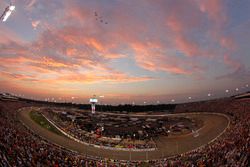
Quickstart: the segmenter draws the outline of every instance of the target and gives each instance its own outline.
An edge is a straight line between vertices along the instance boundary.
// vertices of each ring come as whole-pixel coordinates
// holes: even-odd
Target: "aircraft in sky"
[[[98,13],[96,12],[94,12],[95,17],[96,21],[100,21],[99,22],[104,24],[108,24],[108,22],[104,20],[102,16],[98,15]]]

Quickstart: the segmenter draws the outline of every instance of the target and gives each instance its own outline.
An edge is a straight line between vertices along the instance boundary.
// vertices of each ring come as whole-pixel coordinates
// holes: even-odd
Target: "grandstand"
[[[168,136],[158,136],[159,140],[154,139],[158,148],[153,151],[132,150],[128,151],[107,149],[103,147],[85,146],[80,147],[79,143],[63,135],[59,135],[42,127],[31,119],[28,114],[30,110],[34,111],[36,109],[55,110],[56,115],[66,108],[54,107],[48,107],[44,104],[33,102],[0,100],[0,128],[1,132],[0,137],[0,165],[3,166],[95,166],[174,166],[249,166],[249,146],[250,142],[249,131],[250,106],[249,99],[224,98],[222,99],[181,104],[177,105],[172,115],[182,114],[187,115],[191,118],[193,113],[204,121],[205,128],[202,124],[200,126],[204,128],[196,133],[191,132],[175,136],[171,134]],[[177,146],[170,142],[170,144],[175,146],[172,151],[169,145],[167,149],[164,145],[174,137],[175,142],[178,137],[179,142]],[[88,115],[88,112],[79,113],[79,109],[69,108],[67,110],[82,115]],[[50,118],[58,121],[54,115],[46,115],[46,112],[40,110],[39,112],[44,114]],[[223,116],[219,116],[208,118],[215,113],[221,115],[225,115],[227,119]],[[181,139],[186,140],[185,147],[181,143]],[[138,113],[134,113],[133,118],[140,117]],[[117,120],[127,118],[123,114]],[[161,111],[161,115],[170,115]],[[154,115],[151,114],[150,118],[152,122]],[[148,115],[142,114],[143,119]],[[173,153],[168,155],[168,151]],[[220,121],[225,119],[224,123]],[[208,129],[214,126],[214,129]],[[151,134],[156,132],[147,132]],[[161,120],[158,115],[157,119]],[[228,118],[231,124],[227,121]],[[198,145],[193,144],[198,142]]]
[[[17,97],[8,93],[1,93],[0,96],[0,100],[5,100],[12,101],[16,101],[19,99]]]

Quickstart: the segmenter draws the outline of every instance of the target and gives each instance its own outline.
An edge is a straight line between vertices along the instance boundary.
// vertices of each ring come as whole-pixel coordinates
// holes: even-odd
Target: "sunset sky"
[[[0,92],[9,92],[42,99],[49,98],[64,100],[73,100],[87,104],[89,98],[94,94],[98,96],[104,95],[103,103],[128,103],[135,102],[140,104],[144,102],[151,103],[158,101],[162,103],[170,103],[172,98],[177,102],[188,101],[190,96],[194,100],[200,100],[215,97],[221,97],[236,93],[236,88],[243,92],[249,90],[250,76],[250,0],[244,0],[101,0],[11,0],[17,8],[6,22],[0,22]],[[10,0],[0,0],[0,10],[2,14]],[[207,97],[209,92],[213,97]],[[224,92],[228,89],[229,93]]]

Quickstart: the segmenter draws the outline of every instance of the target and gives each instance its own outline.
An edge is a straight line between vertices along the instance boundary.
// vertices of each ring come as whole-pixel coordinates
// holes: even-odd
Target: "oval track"
[[[107,158],[123,160],[145,160],[158,159],[167,157],[172,156],[183,153],[193,150],[214,140],[225,131],[225,130],[229,125],[229,120],[227,116],[221,114],[207,113],[192,113],[176,114],[172,114],[160,115],[163,116],[167,116],[171,117],[176,116],[186,116],[192,118],[196,118],[200,119],[204,121],[204,125],[199,131],[199,136],[195,137],[191,134],[182,136],[170,137],[161,136],[156,142],[158,147],[158,149],[154,151],[145,152],[139,151],[124,151],[108,150],[100,148],[96,148],[92,146],[88,146],[74,141],[64,136],[60,136],[45,129],[36,123],[30,118],[29,113],[32,110],[29,108],[24,108],[20,110],[18,116],[20,121],[33,131],[44,138],[53,143],[74,151],[78,152],[85,155],[97,156]],[[150,117],[155,115],[149,115]]]

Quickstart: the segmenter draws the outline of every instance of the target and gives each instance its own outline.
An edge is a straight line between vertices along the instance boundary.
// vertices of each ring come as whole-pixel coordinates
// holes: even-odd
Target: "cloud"
[[[200,11],[207,14],[209,19],[210,19],[216,22],[217,25],[224,24],[228,19],[224,6],[223,1],[213,0],[197,0],[197,3],[199,6]]]
[[[135,59],[138,65],[141,67],[150,71],[161,71],[168,72],[174,74],[178,74],[189,75],[196,71],[196,69],[188,59],[184,58],[181,59],[172,55],[170,55],[166,50],[165,53],[161,50],[159,46],[155,46],[151,43],[147,44],[141,43],[136,43],[138,44],[134,44],[133,48],[135,52]],[[185,64],[183,60],[183,59],[186,59]]]
[[[208,63],[219,63],[228,70],[232,70],[238,69],[243,66],[239,59],[235,58],[235,54],[238,50],[238,46],[233,36],[224,32],[230,18],[228,18],[227,7],[223,1],[209,0],[197,0],[175,1],[157,0],[157,2],[148,0],[142,1],[112,1],[108,3],[96,1],[41,1],[30,0],[27,4],[27,8],[32,8],[36,5],[39,10],[33,10],[28,13],[35,17],[31,23],[33,29],[39,29],[39,31],[34,31],[30,36],[36,35],[32,40],[25,42],[21,40],[8,30],[3,30],[7,33],[0,32],[1,37],[0,42],[0,59],[1,63],[0,68],[5,72],[5,77],[24,81],[28,81],[29,77],[34,77],[34,82],[39,81],[47,85],[60,82],[65,83],[120,83],[143,82],[158,79],[147,75],[153,73],[162,77],[169,76],[169,74],[197,78],[206,77],[209,70]],[[125,61],[134,61],[131,66],[131,69],[140,69],[140,75],[127,73],[126,69],[122,69],[122,64],[116,59],[121,59]],[[94,12],[108,21],[108,24],[102,24],[96,20]],[[27,78],[23,77],[27,74]]]
[[[1,49],[0,54],[1,55],[0,59],[2,63],[0,67],[3,70],[4,78],[14,79],[24,81],[30,81],[47,83],[58,83],[58,81],[67,82],[75,82],[88,83],[99,82],[120,83],[140,82],[154,79],[151,77],[147,77],[141,76],[135,77],[113,69],[108,66],[108,62],[113,59],[124,57],[124,55],[110,51],[108,45],[103,44],[97,39],[87,36],[80,28],[72,27],[65,27],[61,29],[48,30],[40,35],[38,39],[29,43],[23,43],[19,42],[12,37],[6,36],[0,46]],[[15,73],[18,69],[19,73]]]
[[[31,22],[33,28],[36,29],[38,29],[36,28],[40,25],[41,21],[40,20],[36,20]]]
[[[35,82],[39,81],[35,79],[35,76],[29,75],[18,74],[16,73],[11,73],[2,71],[0,72],[2,77],[5,78],[13,79],[18,80],[26,81],[31,82]]]
[[[24,43],[24,42],[21,37],[17,35],[17,34],[6,27],[2,25],[0,25],[0,30],[1,28],[0,34],[1,38],[0,39],[0,43],[1,45],[8,44],[12,42],[20,43]]]
[[[56,80],[57,81],[69,82],[86,83],[106,82],[113,83],[124,83],[139,82],[151,80],[156,79],[152,77],[133,77],[128,75],[124,73],[116,72],[112,72],[114,73],[109,73],[102,75],[97,75],[92,73],[80,74],[75,73],[73,74],[67,75],[63,75]]]
[[[205,15],[208,15],[211,23],[221,24],[217,20],[217,18],[221,19],[225,18],[225,13],[220,2],[213,1],[211,4],[207,1],[181,2],[183,3],[159,1],[166,6],[172,6],[165,12],[157,9],[162,7],[156,5],[149,1],[142,3],[145,8],[154,8],[146,16],[148,20],[142,17],[141,13],[137,13],[138,9],[136,5],[131,8],[126,2],[122,2],[118,4],[116,9],[110,12],[104,12],[106,17],[113,20],[109,24],[104,26],[97,23],[93,15],[95,10],[89,10],[93,4],[84,4],[76,2],[65,2],[61,12],[57,12],[58,14],[65,13],[61,16],[56,15],[57,20],[55,23],[63,22],[60,26],[55,25],[42,32],[37,39],[28,45],[24,46],[27,49],[19,49],[16,53],[23,57],[28,57],[33,60],[24,63],[31,67],[44,69],[57,72],[65,70],[73,71],[84,70],[110,70],[109,63],[112,59],[127,58],[131,56],[128,52],[134,52],[134,59],[138,66],[146,70],[153,71],[163,71],[171,74],[192,75],[200,74],[205,68],[194,57],[205,57],[209,59],[219,53],[216,49],[207,48],[201,43],[200,39],[205,37],[211,46],[214,41],[207,37],[207,34],[198,29],[208,30],[202,26]],[[232,47],[234,41],[224,36],[218,42],[226,48]],[[40,24],[40,20],[36,20],[32,22],[33,28],[37,28]],[[184,56],[176,56],[177,51],[181,52]],[[10,53],[13,47],[11,49],[5,48],[5,52]],[[30,1],[29,6],[33,6],[36,1]],[[128,6],[131,10],[131,13],[126,13]],[[159,14],[159,18],[154,20],[154,17]],[[157,31],[153,31],[156,27]],[[197,32],[192,32],[197,29]],[[197,35],[201,37],[196,38]]]
[[[31,10],[37,2],[37,0],[30,0],[27,5],[26,8],[29,10]]]
[[[226,27],[229,21],[228,12],[223,1],[211,0],[197,0],[197,4],[198,4],[200,9],[203,13],[207,14],[208,18],[214,22],[214,25],[210,31],[209,29],[209,35],[211,35],[212,39],[215,41],[222,47],[221,50],[223,50],[223,53],[219,52],[216,52],[223,56],[224,62],[224,63],[230,67],[236,69],[237,69],[243,64],[238,60],[236,60],[232,61],[233,58],[232,58],[235,53],[238,49],[238,46],[235,41],[233,37],[229,34],[225,35],[226,33],[222,32]]]
[[[94,41],[88,41],[99,51],[112,46],[111,51],[115,48],[121,52],[125,47],[125,51],[133,51],[135,60],[138,66],[146,70],[153,71],[162,71],[173,74],[191,75],[189,74],[199,75],[204,69],[203,65],[196,58],[212,59],[214,61],[224,60],[223,55],[230,52],[233,46],[237,48],[232,38],[224,35],[218,28],[222,28],[228,19],[226,11],[223,2],[214,1],[191,1],[177,2],[159,1],[159,5],[149,1],[142,3],[137,1],[133,7],[129,2],[116,3],[116,9],[106,12],[107,15],[112,21],[106,30],[102,25],[90,30],[88,28],[94,26],[87,15],[94,14],[84,7],[71,5],[75,17],[71,18],[76,22],[83,20],[83,24],[88,24],[86,31],[95,34]],[[182,57],[176,55],[177,51],[183,53]],[[148,10],[144,14],[137,11],[144,11],[142,7]],[[137,7],[136,3],[140,4],[140,10]],[[100,49],[100,43],[105,47]],[[204,25],[204,21],[208,21],[207,25]],[[209,36],[212,33],[215,37]],[[129,55],[123,54],[126,58]],[[223,48],[218,48],[219,44]],[[127,13],[128,8],[131,12]],[[108,39],[103,39],[104,36]],[[110,44],[108,46],[104,44]]]
[[[235,69],[239,69],[244,66],[243,64],[236,60],[234,60],[227,54],[224,55],[224,60],[225,64],[226,64]]]
[[[241,66],[235,70],[234,71],[224,75],[217,76],[216,78],[217,80],[228,79],[234,80],[243,81],[249,80],[250,76],[250,69],[245,67],[246,66]]]

